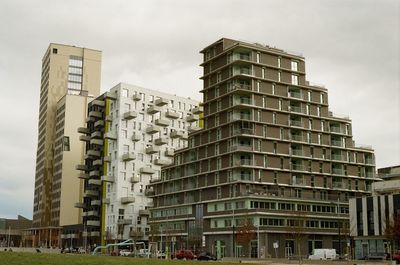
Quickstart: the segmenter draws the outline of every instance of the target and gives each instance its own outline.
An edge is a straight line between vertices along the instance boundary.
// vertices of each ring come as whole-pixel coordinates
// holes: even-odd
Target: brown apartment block
[[[24,244],[35,246],[59,246],[61,225],[81,223],[81,210],[74,208],[74,203],[79,200],[82,182],[79,178],[74,166],[82,161],[84,157],[84,146],[79,140],[79,135],[75,128],[85,125],[87,102],[90,97],[99,96],[100,86],[101,51],[52,43],[48,48],[42,60],[42,70],[38,130],[38,142],[36,164],[33,216],[33,228],[27,232]]]
[[[252,44],[224,38],[212,44],[200,52],[204,55],[203,68],[204,129],[189,134],[188,147],[175,152],[174,165],[163,167],[161,179],[152,181],[150,188],[154,191],[151,221],[153,241],[163,239],[161,248],[205,248],[220,257],[250,255],[255,257],[307,255],[315,248],[336,248],[340,254],[348,253],[347,244],[349,237],[349,198],[370,194],[375,175],[374,152],[370,147],[359,147],[354,145],[351,119],[334,115],[328,108],[328,91],[323,87],[310,84],[306,79],[304,57],[278,49],[258,44]],[[243,226],[253,233],[252,240],[247,244]]]

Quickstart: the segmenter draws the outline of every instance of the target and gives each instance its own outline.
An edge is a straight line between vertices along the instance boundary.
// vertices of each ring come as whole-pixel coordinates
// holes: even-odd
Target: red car
[[[196,256],[192,251],[188,250],[180,250],[175,253],[175,258],[180,259],[184,259],[191,260],[196,259]]]
[[[393,260],[395,260],[397,264],[400,264],[400,250],[398,251],[397,252],[393,254]]]

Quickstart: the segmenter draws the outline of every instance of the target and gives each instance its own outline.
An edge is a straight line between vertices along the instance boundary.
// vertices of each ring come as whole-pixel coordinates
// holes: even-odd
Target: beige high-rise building
[[[79,193],[76,185],[80,185],[73,166],[79,161],[83,160],[83,147],[76,132],[76,128],[82,126],[85,121],[88,97],[98,97],[100,90],[101,60],[101,51],[59,44],[51,43],[42,60],[42,72],[38,132],[38,143],[36,165],[33,216],[32,245],[53,245],[58,239],[58,230],[60,225],[79,223],[79,213],[73,205],[79,197]],[[68,187],[75,187],[71,191]]]

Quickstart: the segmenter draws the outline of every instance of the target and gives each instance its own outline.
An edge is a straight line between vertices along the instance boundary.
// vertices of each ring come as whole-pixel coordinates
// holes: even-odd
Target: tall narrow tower
[[[59,161],[63,159],[57,148],[58,145],[56,140],[60,139],[60,135],[70,131],[64,127],[68,126],[63,120],[61,115],[68,107],[68,100],[65,98],[71,98],[74,103],[74,107],[78,108],[77,104],[84,104],[86,110],[87,99],[81,100],[73,100],[72,98],[77,97],[98,96],[100,88],[101,56],[101,51],[65,45],[55,44],[51,43],[42,60],[42,70],[40,100],[38,131],[38,143],[36,163],[35,182],[33,213],[33,228],[44,228],[52,226],[59,226],[58,222],[52,222],[53,217],[58,219],[59,211],[52,211],[52,202],[55,197],[61,197],[61,188],[59,192],[53,193],[53,184],[55,172],[60,171],[60,168],[54,168],[56,163],[60,166]],[[62,139],[68,139],[69,142],[61,143],[66,146],[61,149],[64,151],[74,150],[80,148],[80,142],[73,139],[62,137]],[[76,153],[76,156],[83,156],[83,150]],[[62,187],[62,182],[57,182],[58,188]],[[75,143],[79,144],[79,147],[70,146]],[[72,126],[80,126],[75,124]]]

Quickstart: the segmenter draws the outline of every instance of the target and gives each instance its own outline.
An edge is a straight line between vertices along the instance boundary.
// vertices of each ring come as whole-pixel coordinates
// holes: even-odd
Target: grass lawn
[[[167,260],[147,259],[143,259],[127,257],[96,256],[75,254],[55,254],[33,253],[4,252],[3,252],[0,252],[0,265],[57,265],[105,265],[103,264],[112,265],[156,265],[193,264],[212,264],[215,262],[186,261],[178,260]],[[226,263],[218,262],[217,265],[232,265],[232,263]]]

